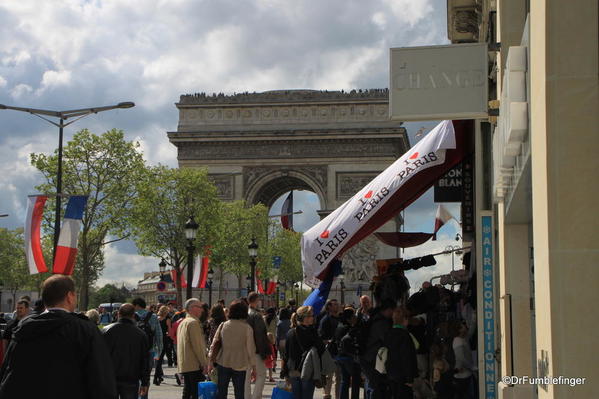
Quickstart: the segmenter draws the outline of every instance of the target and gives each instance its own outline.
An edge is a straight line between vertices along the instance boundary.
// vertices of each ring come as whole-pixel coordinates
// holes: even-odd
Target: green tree
[[[302,280],[301,247],[300,248],[301,233],[289,230],[278,228],[270,241],[272,256],[281,256],[281,266],[278,272],[279,281],[298,281]]]
[[[209,179],[205,169],[190,168],[174,169],[164,166],[150,167],[136,185],[139,194],[135,200],[129,223],[131,232],[138,249],[142,255],[162,258],[178,273],[182,273],[187,263],[187,242],[185,238],[184,227],[187,220],[192,214],[199,227],[194,247],[203,252],[206,247],[213,247],[217,244],[221,210],[221,204],[216,195],[216,189]],[[176,281],[177,297],[182,299],[180,283]]]
[[[219,296],[221,295],[223,278],[225,272],[231,273],[237,276],[240,287],[244,286],[245,278],[249,275],[250,271],[248,248],[252,238],[256,239],[258,246],[257,268],[262,271],[261,278],[268,277],[269,265],[272,261],[270,248],[268,242],[268,233],[270,222],[268,215],[268,209],[262,204],[248,206],[242,201],[223,203],[221,221],[217,235],[218,239],[211,258],[211,263],[220,276]]]
[[[79,238],[76,279],[80,294],[79,304],[82,309],[88,308],[89,290],[101,274],[104,267],[103,256],[103,248],[106,243],[126,238],[126,221],[136,194],[136,184],[145,169],[145,164],[139,148],[139,143],[125,140],[123,131],[114,129],[99,135],[94,134],[85,129],[75,134],[72,140],[67,143],[63,151],[63,192],[70,195],[89,195],[88,202],[83,218],[82,229]],[[46,177],[46,183],[36,187],[41,192],[51,194],[55,193],[58,156],[56,150],[53,155],[39,154],[31,154],[31,163]],[[45,231],[51,231],[52,223],[46,223]],[[116,240],[106,241],[109,234],[116,236]],[[51,199],[47,205],[51,210],[55,202]]]
[[[30,289],[35,286],[34,275],[30,275],[26,260],[23,233],[22,229],[9,230],[5,228],[0,228],[0,279],[3,290],[11,292],[12,297],[14,304],[16,300],[16,292],[25,289]]]

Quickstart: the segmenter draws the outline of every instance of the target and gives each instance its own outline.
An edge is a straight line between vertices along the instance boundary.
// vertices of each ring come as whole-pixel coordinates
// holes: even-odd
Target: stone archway
[[[266,171],[254,168],[248,174],[248,187],[245,199],[248,203],[262,203],[270,208],[277,198],[287,192],[294,190],[305,190],[313,192],[318,196],[321,207],[326,209],[326,205],[325,188],[313,177],[311,177],[304,172],[293,169],[287,169],[271,172]]]
[[[218,190],[219,197],[224,200],[246,200],[252,203],[260,202],[271,204],[275,196],[291,188],[311,190],[319,196],[323,214],[338,207],[409,148],[406,131],[398,122],[388,120],[388,89],[372,89],[347,92],[339,91],[292,90],[210,96],[205,94],[182,95],[178,104],[179,120],[177,131],[168,133],[169,140],[177,147],[179,167],[206,167]]]
[[[345,91],[288,90],[228,95],[184,94],[176,105],[179,111],[179,123],[176,131],[168,133],[169,141],[177,147],[179,167],[205,167],[217,188],[221,200],[245,200],[249,203],[263,203],[270,207],[279,196],[293,189],[309,190],[317,194],[321,208],[318,212],[321,218],[342,204],[406,151],[409,147],[407,133],[400,123],[389,120],[388,89]],[[356,247],[347,257],[347,267],[352,269],[351,276],[358,280],[368,278],[361,271],[365,263],[371,263],[375,253],[380,257],[396,257],[394,252],[387,253],[374,242],[368,241]],[[386,231],[395,231],[399,228],[393,221]]]

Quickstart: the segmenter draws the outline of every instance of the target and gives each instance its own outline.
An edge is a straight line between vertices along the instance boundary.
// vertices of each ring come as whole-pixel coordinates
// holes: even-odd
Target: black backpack
[[[146,335],[148,339],[149,348],[152,348],[155,334],[154,330],[150,327],[150,320],[153,314],[152,312],[147,312],[145,316],[141,318],[136,314],[136,318],[137,322],[136,323],[137,327],[141,329]]]

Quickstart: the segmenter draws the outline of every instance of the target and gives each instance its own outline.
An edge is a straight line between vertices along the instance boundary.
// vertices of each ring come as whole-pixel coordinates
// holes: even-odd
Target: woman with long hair
[[[231,303],[228,316],[229,320],[220,324],[212,340],[209,357],[216,360],[217,374],[217,399],[227,399],[229,381],[232,380],[234,388],[235,399],[244,399],[245,382],[247,369],[256,369],[255,358],[256,349],[252,327],[246,322],[248,315],[248,306],[243,300],[236,300]]]
[[[171,318],[169,314],[169,308],[163,305],[159,309],[157,314],[163,335],[163,348],[159,358],[156,363],[156,368],[153,383],[156,385],[160,385],[164,379],[164,374],[162,365],[166,353],[169,368],[173,365],[172,352],[172,346],[173,342],[167,333],[171,330]]]
[[[217,330],[221,323],[225,322],[227,320],[223,306],[219,304],[215,304],[217,305],[213,305],[210,311],[210,317],[208,321],[209,331],[208,338],[208,342],[209,346],[212,344],[213,338]]]

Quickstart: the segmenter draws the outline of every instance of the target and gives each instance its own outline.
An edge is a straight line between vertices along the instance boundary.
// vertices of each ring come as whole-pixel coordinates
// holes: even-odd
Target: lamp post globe
[[[214,272],[212,268],[210,267],[207,273],[207,279],[208,279],[207,283],[209,291],[209,306],[211,309],[212,305],[212,288]]]
[[[187,277],[187,286],[186,293],[187,299],[192,298],[192,294],[193,266],[193,259],[195,248],[194,243],[197,233],[199,226],[194,219],[192,215],[188,220],[185,225],[185,236],[188,242],[187,250],[188,252]]]
[[[164,274],[165,273],[167,264],[166,263],[164,259],[165,258],[162,258],[160,263],[159,264],[159,269],[160,273],[161,281],[163,280]]]

